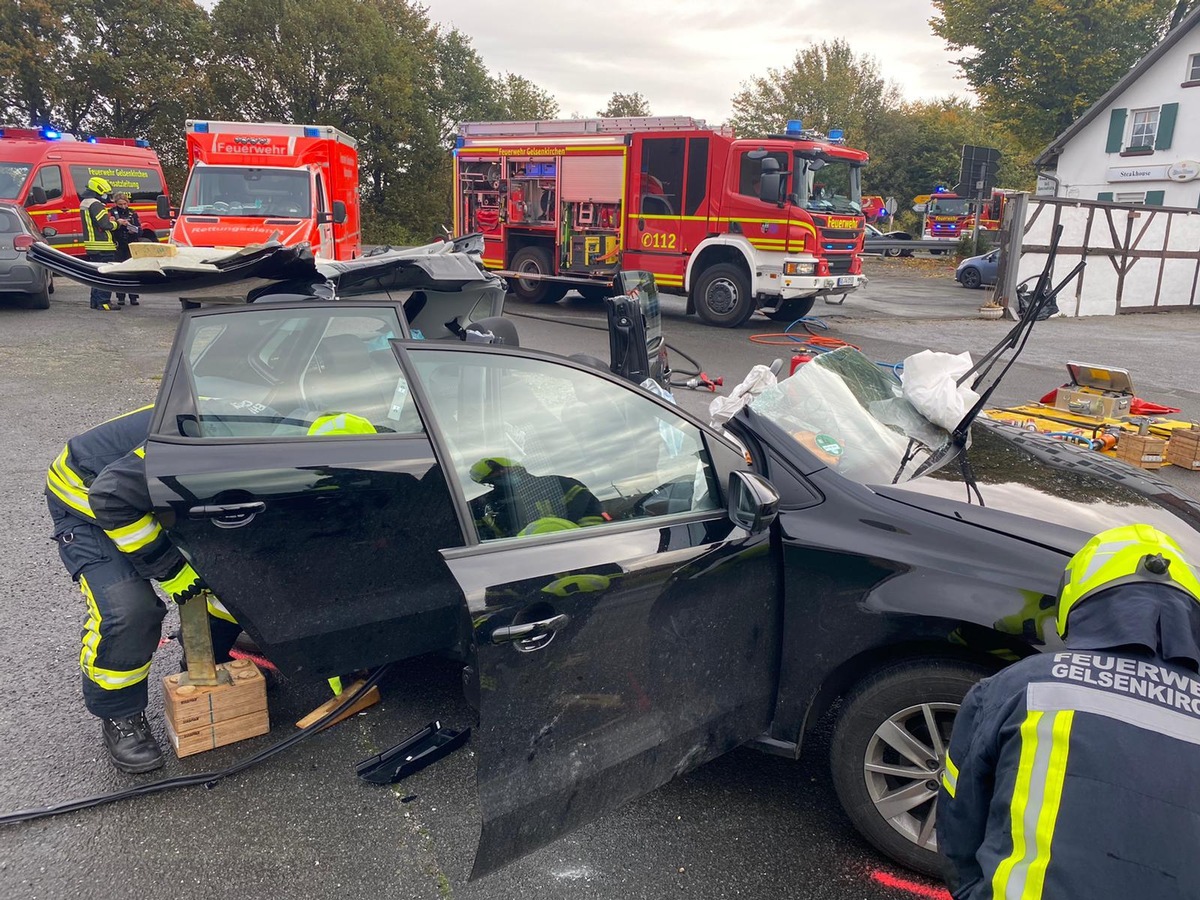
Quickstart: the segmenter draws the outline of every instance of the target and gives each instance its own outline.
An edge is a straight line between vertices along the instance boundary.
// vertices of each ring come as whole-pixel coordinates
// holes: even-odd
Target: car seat
[[[369,347],[358,337],[348,334],[326,336],[318,345],[314,360],[319,362],[319,367],[308,371],[304,381],[305,398],[309,411],[334,410],[353,413],[364,417],[376,424],[385,415],[396,385],[396,376],[383,373],[372,360]]]

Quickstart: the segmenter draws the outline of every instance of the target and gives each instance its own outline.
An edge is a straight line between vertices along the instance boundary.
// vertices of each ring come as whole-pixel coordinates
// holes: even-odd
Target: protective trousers
[[[94,309],[107,307],[112,301],[112,292],[103,290],[93,287],[90,291],[90,307]],[[111,251],[86,250],[85,259],[91,262],[102,263],[110,263],[116,261],[116,254],[115,249]]]
[[[131,563],[99,527],[81,520],[59,525],[59,533],[55,536],[62,562],[79,587],[87,605],[87,618],[82,631],[80,664],[85,705],[94,716],[109,718],[132,716],[144,711],[148,702],[147,679],[153,655],[159,644],[166,607],[148,580],[139,575]],[[217,662],[229,661],[229,651],[240,632],[240,626],[209,614],[209,621]]]

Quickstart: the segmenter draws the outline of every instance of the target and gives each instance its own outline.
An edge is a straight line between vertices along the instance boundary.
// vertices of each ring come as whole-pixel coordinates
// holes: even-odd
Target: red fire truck
[[[729,128],[713,128],[688,116],[466,123],[461,126],[455,149],[454,233],[483,233],[485,265],[508,277],[516,296],[532,302],[555,302],[573,288],[587,297],[605,297],[617,270],[653,271],[661,291],[687,295],[687,309],[710,324],[734,328],[760,307],[772,318],[789,322],[809,312],[816,297],[842,297],[860,284],[864,221],[861,209],[861,173],[869,155],[844,145],[837,131],[826,137],[791,121],[784,133],[764,138],[736,139]]]
[[[1002,189],[993,189],[989,200],[983,204],[980,212],[979,223],[980,231],[998,232],[1000,229],[1009,191]],[[968,217],[964,227],[968,230],[974,229],[974,215]]]
[[[116,190],[131,193],[131,207],[139,213],[143,240],[165,240],[171,223],[156,213],[156,199],[167,190],[158,157],[145,140],[102,137],[79,137],[47,127],[33,128],[2,126],[0,130],[0,200],[12,201],[25,207],[39,227],[52,226],[57,233],[47,239],[55,248],[74,255],[83,255],[83,231],[79,212],[80,197],[92,177],[103,177]]]
[[[971,227],[973,218],[968,199],[939,187],[930,195],[925,207],[924,234],[925,239],[938,240],[957,241],[962,234]]]
[[[352,259],[361,255],[360,211],[358,189],[358,160],[355,139],[330,126],[188,120],[186,136],[189,176],[171,233],[174,244],[196,247],[243,247],[275,238],[287,246],[308,242],[317,256],[330,259]],[[159,211],[169,215],[169,204],[162,203]]]

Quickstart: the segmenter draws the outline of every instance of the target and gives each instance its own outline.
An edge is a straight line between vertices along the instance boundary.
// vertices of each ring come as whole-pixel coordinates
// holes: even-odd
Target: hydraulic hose
[[[116,801],[197,785],[212,788],[221,780],[240,773],[307,739],[330,723],[333,719],[379,682],[390,667],[389,662],[376,670],[357,692],[347,695],[336,707],[316,722],[278,742],[224,769],[169,778],[108,793],[61,803],[46,807],[22,810],[0,815],[0,826],[32,821],[101,805]]]

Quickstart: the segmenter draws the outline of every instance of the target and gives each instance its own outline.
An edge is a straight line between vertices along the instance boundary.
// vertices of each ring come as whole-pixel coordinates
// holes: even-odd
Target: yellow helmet
[[[366,418],[348,413],[330,413],[318,417],[308,429],[308,436],[330,436],[360,434],[377,434],[375,427]]]
[[[1080,602],[1101,591],[1129,583],[1155,583],[1167,585],[1183,591],[1200,604],[1200,580],[1174,539],[1150,525],[1136,524],[1109,529],[1094,536],[1069,561],[1064,572],[1059,594],[1057,614],[1057,629],[1060,636],[1066,637],[1068,615]]]
[[[111,193],[113,189],[111,185],[106,179],[99,177],[93,177],[87,183],[87,188],[98,195],[103,196]]]

